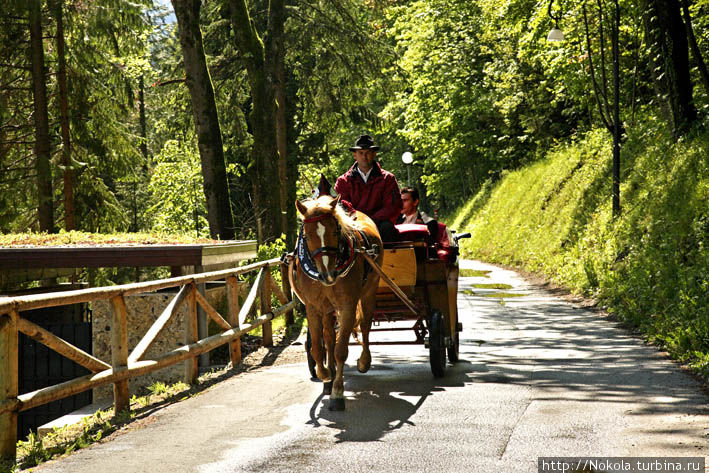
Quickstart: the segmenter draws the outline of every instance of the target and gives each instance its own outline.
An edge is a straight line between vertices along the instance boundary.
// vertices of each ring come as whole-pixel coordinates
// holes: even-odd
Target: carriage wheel
[[[312,378],[317,379],[316,367],[316,363],[314,359],[311,354],[312,340],[310,333],[308,329],[305,345],[305,349],[307,358],[308,368],[310,372]]]
[[[444,376],[446,366],[445,327],[443,316],[439,310],[433,310],[431,313],[429,327],[429,345],[431,369],[434,377],[439,378]]]

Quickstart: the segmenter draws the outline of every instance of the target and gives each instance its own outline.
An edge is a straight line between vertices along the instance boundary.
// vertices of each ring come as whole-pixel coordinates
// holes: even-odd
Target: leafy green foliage
[[[151,205],[148,210],[148,214],[153,223],[153,228],[159,232],[191,234],[200,237],[209,237],[209,229],[205,216],[206,212],[204,195],[202,191],[202,178],[199,156],[195,146],[168,140],[156,158],[149,186],[152,199]]]
[[[709,186],[709,167],[705,158],[709,152],[709,132],[675,143],[666,127],[651,117],[644,117],[644,124],[631,132],[623,152],[623,176],[621,190],[622,216],[614,221],[611,215],[610,182],[610,143],[606,131],[593,131],[574,143],[557,147],[546,159],[518,171],[507,173],[493,190],[485,205],[460,221],[473,236],[463,244],[464,254],[507,264],[512,264],[545,274],[553,280],[598,299],[608,310],[644,332],[647,337],[705,374],[709,374]]]

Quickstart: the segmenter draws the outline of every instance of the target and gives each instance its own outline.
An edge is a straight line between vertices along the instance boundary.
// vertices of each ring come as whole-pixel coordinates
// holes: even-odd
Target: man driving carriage
[[[353,155],[355,162],[349,170],[337,179],[334,190],[340,195],[344,205],[348,204],[355,209],[369,216],[375,223],[383,241],[394,241],[398,238],[394,224],[402,209],[402,202],[398,184],[393,174],[381,168],[380,164],[376,160],[377,152],[381,147],[376,146],[371,136],[365,134],[358,137],[354,146],[349,148]]]

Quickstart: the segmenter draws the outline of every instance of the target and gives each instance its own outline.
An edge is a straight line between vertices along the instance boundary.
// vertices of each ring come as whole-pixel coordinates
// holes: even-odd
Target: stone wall
[[[127,308],[128,344],[130,353],[177,293],[177,287],[170,292],[163,292],[124,296]],[[111,365],[111,327],[112,317],[110,300],[92,302],[93,355]],[[168,322],[162,331],[147,351],[143,359],[150,359],[184,345],[184,321],[187,308],[184,302],[181,308]],[[141,394],[145,388],[158,381],[171,384],[184,379],[184,363],[181,362],[163,369],[130,379],[130,394]],[[224,312],[226,293],[223,285],[219,287],[209,287],[206,292],[206,299],[225,317]],[[93,402],[113,397],[113,385],[110,384],[93,389]]]

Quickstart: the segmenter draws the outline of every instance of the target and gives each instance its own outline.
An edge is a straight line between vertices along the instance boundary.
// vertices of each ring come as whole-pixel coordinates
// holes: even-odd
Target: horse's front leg
[[[336,334],[335,331],[335,317],[333,313],[327,313],[322,318],[325,347],[327,354],[328,372],[332,375],[323,386],[323,393],[329,395],[331,394],[333,382],[333,378],[335,375],[335,363],[334,359]]]
[[[360,328],[362,335],[362,352],[358,362],[358,370],[362,373],[367,372],[371,366],[371,354],[369,346],[369,338],[373,317],[376,307],[376,297],[379,280],[379,276],[372,272],[368,277],[366,283],[363,288],[359,304],[360,315]],[[376,263],[381,264],[382,260],[381,255]]]
[[[323,360],[325,355],[323,345],[323,333],[322,314],[312,306],[306,305],[306,312],[308,323],[308,329],[310,333],[312,346],[310,352],[316,364],[316,373],[318,378],[324,382],[331,382],[331,371],[324,366]]]
[[[336,365],[335,375],[332,388],[332,392],[330,396],[329,409],[339,411],[345,409],[344,388],[344,380],[343,376],[345,363],[348,355],[349,346],[349,340],[354,326],[356,313],[356,300],[338,311],[339,330],[337,332],[337,336],[334,353],[334,357]]]

